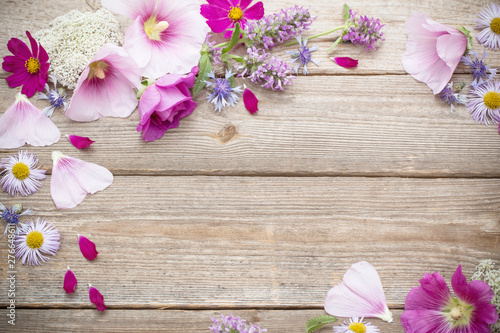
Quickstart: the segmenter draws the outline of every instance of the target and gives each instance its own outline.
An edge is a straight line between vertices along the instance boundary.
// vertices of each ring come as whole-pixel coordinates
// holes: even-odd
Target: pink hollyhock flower
[[[405,23],[408,35],[408,40],[402,62],[406,72],[416,79],[427,84],[434,94],[440,93],[446,86],[450,80],[452,75],[465,52],[468,44],[468,37],[463,33],[456,29],[441,24],[432,20],[425,14],[417,12],[413,12],[411,17]]]
[[[90,261],[94,260],[97,256],[98,254],[95,243],[94,243],[84,236],[78,235],[80,249],[82,254],[86,259]]]
[[[127,117],[133,112],[137,105],[137,100],[134,88],[139,87],[141,79],[139,69],[133,60],[123,48],[110,44],[105,44],[97,52],[87,67],[82,73],[78,81],[69,106],[66,112],[66,116],[71,119],[77,121],[86,122],[95,120],[101,117]]]
[[[140,123],[137,128],[138,133],[142,131],[143,140],[148,142],[157,140],[163,136],[168,129],[179,127],[179,120],[189,115],[193,112],[197,105],[192,99],[191,93],[188,88],[193,87],[198,67],[194,67],[189,74],[185,75],[172,74],[168,74],[160,78],[152,85],[145,90],[140,99],[139,106]]]
[[[168,73],[186,73],[199,62],[201,49],[207,34],[208,28],[199,12],[199,4],[197,0],[102,0],[101,2],[104,7],[116,13],[127,16],[135,21],[128,28],[125,36],[124,47],[140,67],[142,75],[151,78],[158,78]]]
[[[48,80],[47,72],[50,66],[48,62],[49,58],[47,53],[44,48],[33,39],[30,33],[26,31],[29,40],[31,45],[31,52],[25,43],[16,38],[11,38],[6,46],[13,55],[4,57],[2,67],[5,71],[14,73],[6,78],[9,87],[14,88],[22,85],[21,93],[30,97],[34,95],[36,91],[42,92]]]
[[[87,137],[83,137],[74,135],[69,135],[68,138],[71,143],[78,149],[81,149],[89,147],[89,146],[95,142],[96,141],[94,141]]]
[[[18,93],[15,101],[5,112],[0,118],[0,148],[4,148],[8,149],[20,147],[27,143],[33,146],[44,146],[51,145],[59,141],[60,137],[60,131],[54,123],[27,99],[25,95]]]
[[[235,26],[235,23],[239,23],[241,28],[244,29],[247,20],[260,20],[264,15],[264,7],[262,2],[258,2],[254,5],[250,7],[252,0],[207,0],[208,4],[201,5],[201,15],[207,19],[207,23],[214,33],[221,33]],[[225,35],[226,39],[230,37],[232,33],[231,31],[227,31]]]
[[[350,68],[357,67],[358,65],[358,60],[350,58],[351,57],[333,57],[335,58],[330,58],[332,59],[340,66],[346,68]]]
[[[326,312],[334,316],[345,317],[376,317],[388,322],[393,322],[392,314],[388,308],[380,278],[374,267],[369,262],[361,261],[351,266],[345,274],[343,278],[343,282],[331,289],[326,296],[324,308]]]
[[[494,295],[489,285],[482,281],[476,280],[468,283],[462,271],[460,264],[452,277],[451,283],[456,296],[452,296],[445,281],[439,273],[424,274],[424,278],[419,281],[421,285],[413,288],[407,295],[405,303],[405,311],[400,318],[406,333],[434,332],[439,333],[486,333],[491,331],[488,325],[494,324],[499,318],[494,305],[490,303]]]
[[[113,182],[113,175],[109,170],[96,164],[86,162],[76,158],[64,155],[58,151],[52,152],[53,166],[50,188],[52,198],[57,208],[62,209],[74,208],[81,203],[88,193],[93,194],[106,188]]]
[[[244,104],[247,110],[252,114],[256,113],[258,110],[258,100],[254,93],[249,89],[247,88],[246,87],[243,93],[243,98]]]
[[[104,302],[104,299],[101,293],[94,287],[89,284],[89,298],[92,303],[96,305],[98,311],[105,311],[107,308]]]
[[[67,271],[64,278],[63,287],[67,294],[72,293],[74,293],[77,285],[77,280],[74,274],[70,269],[71,268],[67,267]]]

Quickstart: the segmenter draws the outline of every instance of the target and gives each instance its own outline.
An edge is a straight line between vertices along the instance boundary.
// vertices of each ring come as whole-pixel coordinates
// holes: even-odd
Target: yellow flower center
[[[484,104],[490,109],[494,110],[500,107],[500,96],[497,92],[491,91],[490,91],[486,93],[483,98]]]
[[[18,162],[13,166],[12,171],[13,174],[17,179],[22,180],[26,179],[29,175],[30,174],[30,170],[28,166],[24,163],[20,162]]]
[[[492,20],[490,24],[490,28],[494,33],[499,34],[500,34],[500,18],[498,17]]]
[[[29,247],[33,249],[37,249],[41,247],[43,243],[44,239],[42,233],[38,231],[32,231],[26,235],[26,243]]]
[[[464,307],[458,306],[451,309],[450,313],[450,317],[454,320],[458,320],[463,317],[464,317],[465,313]]]
[[[144,30],[147,35],[151,40],[155,40],[160,41],[161,39],[161,33],[166,30],[169,26],[169,23],[166,21],[161,21],[157,22],[155,17],[153,14],[148,20],[144,22]]]
[[[243,15],[243,14],[242,10],[238,7],[232,7],[228,12],[228,16],[232,21],[236,22],[242,19]]]
[[[93,62],[89,65],[90,69],[88,78],[90,79],[94,77],[96,77],[100,79],[104,79],[106,76],[106,72],[107,68],[109,65],[104,61],[99,60],[101,61],[97,61]]]
[[[367,331],[366,326],[362,323],[352,323],[349,325],[349,329],[354,332],[357,333],[366,333]]]
[[[39,61],[36,59],[32,57],[31,57],[26,61],[25,62],[25,66],[28,72],[32,74],[36,73],[39,71],[40,65]]]

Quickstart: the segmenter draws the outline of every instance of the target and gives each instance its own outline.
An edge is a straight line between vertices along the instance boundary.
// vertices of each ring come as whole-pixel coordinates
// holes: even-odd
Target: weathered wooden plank
[[[194,309],[242,307],[291,308],[321,307],[328,289],[339,282],[350,265],[361,260],[368,260],[379,270],[390,306],[401,308],[407,293],[425,272],[439,271],[448,281],[459,263],[469,277],[479,260],[487,258],[500,259],[499,225],[500,197],[498,179],[394,179],[390,178],[184,177],[127,177],[117,177],[110,188],[86,199],[78,208],[65,211],[56,210],[50,198],[48,179],[40,192],[28,198],[12,199],[3,194],[0,201],[6,205],[20,202],[33,209],[37,215],[55,223],[62,235],[61,249],[56,258],[41,267],[17,266],[16,289],[16,303],[25,307],[88,307],[87,282],[99,288],[111,307]],[[89,262],[81,256],[78,246],[76,234],[84,234],[95,242],[100,253],[95,261]],[[67,264],[71,267],[80,283],[76,295],[67,296],[61,286]],[[0,290],[7,290],[5,265],[1,265]],[[6,253],[6,242],[1,242],[2,253]],[[1,295],[0,303],[6,302],[6,295]]]
[[[170,332],[174,333],[185,332],[194,332],[206,333],[212,324],[210,317],[220,316],[220,311],[187,311],[165,310],[108,310],[103,313],[99,313],[94,310],[29,310],[21,309],[16,312],[17,318],[15,327],[5,326],[7,332],[82,332]],[[221,312],[228,315],[232,312],[235,316],[239,316],[263,328],[267,328],[269,333],[277,332],[298,333],[304,333],[307,320],[324,313],[320,310],[275,310],[271,311],[253,310],[228,310]],[[389,324],[377,319],[367,319],[376,326],[384,333],[399,333],[404,332],[400,324],[401,309],[393,311],[395,321]],[[333,324],[327,326],[316,332],[331,332]],[[0,327],[5,324],[3,318]]]

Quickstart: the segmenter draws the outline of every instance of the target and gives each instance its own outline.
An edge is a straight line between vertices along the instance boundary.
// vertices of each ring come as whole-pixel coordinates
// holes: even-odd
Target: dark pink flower
[[[97,256],[98,254],[95,243],[94,243],[87,238],[83,236],[79,235],[78,237],[79,239],[79,243],[80,249],[83,255],[86,259],[90,261],[94,260]]]
[[[346,68],[350,68],[357,67],[358,65],[358,60],[350,58],[351,57],[336,57],[332,59],[340,66]]]
[[[243,98],[244,104],[247,110],[252,114],[253,114],[258,111],[258,100],[254,93],[249,89],[247,88],[246,87],[243,93]]]
[[[405,305],[405,311],[401,317],[402,325],[407,333],[435,332],[444,333],[487,333],[492,332],[488,326],[498,321],[498,314],[494,305],[490,303],[494,295],[489,285],[482,281],[477,280],[467,283],[460,264],[452,277],[451,283],[456,296],[452,296],[445,281],[440,274],[435,272],[431,275],[427,273],[420,281],[421,286],[414,287],[407,295]]]
[[[198,67],[194,67],[188,75],[168,74],[163,76],[145,90],[140,99],[138,109],[140,117],[140,122],[137,128],[138,133],[142,131],[142,136],[144,141],[154,141],[162,137],[168,129],[179,127],[179,120],[189,115],[193,112],[197,105],[192,99],[189,88],[193,87]]]
[[[94,287],[89,284],[89,298],[92,303],[96,305],[98,311],[105,311],[107,308],[104,302],[104,299],[101,293]]]
[[[201,5],[201,15],[207,19],[207,23],[214,33],[221,33],[235,26],[235,23],[239,23],[242,30],[243,29],[247,20],[260,20],[264,15],[264,7],[262,2],[258,2],[254,5],[250,7],[252,0],[207,0],[208,4]],[[231,36],[231,31],[227,31],[225,37],[227,38]]]
[[[77,280],[74,274],[70,269],[68,266],[68,268],[64,278],[63,287],[67,294],[72,293],[74,293],[77,285]]]
[[[89,147],[89,146],[95,142],[96,141],[94,141],[87,137],[83,137],[74,135],[69,135],[68,138],[71,143],[78,149],[81,149]]]
[[[44,48],[33,39],[30,33],[26,31],[29,40],[31,45],[31,51],[25,43],[16,38],[11,38],[6,46],[13,55],[4,57],[2,67],[4,71],[14,73],[6,78],[10,88],[17,87],[23,85],[21,93],[27,95],[28,98],[34,95],[36,91],[42,92],[48,80],[47,72],[50,66],[48,62],[49,58]]]

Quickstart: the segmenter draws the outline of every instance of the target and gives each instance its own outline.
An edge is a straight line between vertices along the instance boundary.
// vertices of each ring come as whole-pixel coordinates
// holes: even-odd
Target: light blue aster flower
[[[227,71],[226,69],[225,78],[216,78],[213,70],[209,73],[208,77],[214,80],[214,82],[206,81],[207,87],[212,89],[212,93],[208,94],[207,100],[215,105],[215,110],[220,112],[224,107],[229,106],[234,107],[239,98],[236,93],[242,94],[242,90],[241,86],[236,87],[232,87],[230,82],[230,78],[234,75],[231,70]]]
[[[297,51],[287,51],[287,54],[290,54],[292,58],[292,63],[298,60],[299,62],[294,68],[295,73],[298,74],[298,71],[301,65],[303,65],[303,74],[305,75],[309,74],[307,70],[307,63],[312,62],[319,67],[320,61],[312,59],[311,53],[318,50],[317,45],[310,48],[307,47],[308,38],[301,39],[303,38],[300,36],[295,36],[298,42],[300,47]]]
[[[471,68],[470,72],[473,76],[474,80],[471,84],[472,87],[476,87],[486,82],[495,77],[497,73],[497,69],[492,68],[484,62],[484,60],[488,54],[483,50],[483,55],[480,60],[477,52],[472,52],[461,58],[461,60],[463,63]]]
[[[49,117],[51,117],[55,109],[62,107],[65,112],[69,104],[70,98],[66,98],[67,94],[63,88],[57,88],[57,81],[56,77],[51,75],[49,78],[53,82],[54,86],[54,90],[50,90],[48,83],[45,86],[46,94],[39,92],[37,99],[40,100],[48,100],[51,106],[46,107],[42,112]]]

